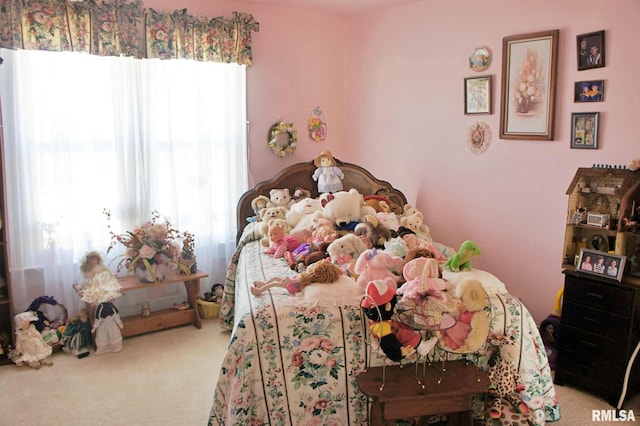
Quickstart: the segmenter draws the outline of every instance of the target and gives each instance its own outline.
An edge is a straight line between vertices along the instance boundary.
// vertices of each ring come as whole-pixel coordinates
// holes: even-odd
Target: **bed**
[[[293,165],[283,170],[272,179],[260,183],[241,197],[237,209],[238,228],[236,249],[226,275],[225,290],[219,320],[222,327],[232,332],[215,389],[209,421],[210,425],[262,424],[281,425],[363,425],[368,423],[369,400],[357,389],[356,376],[372,363],[372,355],[366,344],[366,328],[361,307],[362,292],[351,277],[344,276],[336,283],[310,285],[294,296],[281,288],[274,288],[258,297],[251,296],[250,289],[254,281],[265,281],[271,277],[287,277],[296,274],[283,259],[275,259],[265,254],[255,223],[248,223],[246,219],[255,215],[250,202],[259,195],[268,195],[270,189],[302,187],[308,189],[313,197],[317,197],[317,184],[311,177],[316,167],[312,161]],[[493,334],[515,336],[519,351],[518,369],[526,384],[525,397],[537,424],[559,420],[560,414],[548,360],[537,326],[527,309],[518,299],[507,292],[505,286],[492,274],[482,271],[488,278],[484,280],[491,309],[490,328]],[[363,195],[383,194],[395,205],[404,206],[408,199],[388,182],[378,179],[362,167],[335,159],[344,174],[344,190],[354,188]],[[457,359],[467,357],[436,348],[433,359]],[[481,353],[472,360],[483,368],[487,368],[486,354]]]

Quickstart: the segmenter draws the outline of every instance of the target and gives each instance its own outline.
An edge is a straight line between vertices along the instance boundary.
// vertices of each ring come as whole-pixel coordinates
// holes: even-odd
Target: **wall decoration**
[[[469,65],[470,69],[476,72],[481,72],[489,68],[491,61],[491,56],[490,52],[488,48],[483,46],[476,48],[469,58]]]
[[[492,114],[491,85],[492,79],[490,75],[485,76],[465,78],[464,80],[465,100],[465,114]]]
[[[577,69],[580,71],[595,68],[605,67],[605,30],[579,35],[577,37]]]
[[[327,130],[326,125],[323,114],[320,107],[316,107],[313,111],[311,116],[308,121],[309,137],[316,142],[322,141],[326,139],[326,134]]]
[[[575,82],[574,89],[574,102],[600,102],[604,100],[604,80],[594,80],[590,81],[583,81]]]
[[[469,134],[468,145],[472,152],[476,154],[481,154],[485,152],[488,148],[490,143],[491,135],[490,128],[486,123],[482,122],[477,122],[472,125]]]
[[[500,137],[504,139],[520,139],[553,140],[559,29],[542,32],[511,36],[503,38],[502,79]]]
[[[268,144],[271,149],[278,157],[283,158],[294,153],[296,149],[297,141],[297,132],[294,128],[293,123],[288,123],[280,121],[273,124],[270,129],[269,134]]]
[[[571,148],[586,149],[598,149],[598,126],[599,112],[587,112],[585,113],[572,113],[572,119]]]

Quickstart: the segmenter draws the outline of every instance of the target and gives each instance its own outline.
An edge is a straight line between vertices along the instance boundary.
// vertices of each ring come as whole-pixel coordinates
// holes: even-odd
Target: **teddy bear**
[[[268,224],[269,220],[274,219],[281,219],[286,220],[287,209],[280,207],[267,207],[262,209],[260,215],[260,219],[258,223],[256,223],[254,230],[255,234],[260,237],[266,237],[268,234]]]
[[[286,235],[283,227],[278,225],[279,224],[272,223],[269,227],[268,235],[270,244],[265,253],[270,255],[275,258],[284,258],[286,252],[295,250],[300,243],[296,238],[290,235]]]
[[[451,313],[456,322],[453,326],[439,330],[440,342],[449,350],[462,353],[469,352],[477,352],[486,342],[489,331],[489,323],[488,318],[484,310],[487,304],[487,295],[480,281],[471,278],[467,278],[459,282],[456,286],[457,310]]]
[[[635,171],[640,169],[640,159],[632,159],[627,162],[627,168],[632,171]]]
[[[525,385],[517,369],[514,364],[517,360],[519,355],[518,350],[513,339],[502,336],[497,336],[490,339],[490,343],[498,349],[496,353],[490,358],[489,363],[490,367],[487,373],[490,383],[488,390],[489,401],[488,402],[488,413],[491,418],[498,419],[505,408],[502,401],[506,401],[512,405],[517,413],[529,413],[529,408],[520,395],[525,389]]]
[[[324,217],[332,221],[340,235],[354,231],[356,225],[362,221],[363,217],[369,214],[375,216],[375,210],[371,207],[364,205],[363,196],[355,189],[353,188],[348,191],[341,191],[330,194],[325,194],[321,197],[322,211]]]
[[[406,215],[400,218],[400,225],[405,227],[414,231],[419,238],[426,241],[430,242],[432,241],[429,227],[423,223],[423,214],[419,210],[409,215]]]
[[[33,322],[38,321],[38,317],[33,311],[27,311],[14,316],[14,322],[16,330],[15,348],[8,355],[11,360],[18,366],[26,365],[37,370],[42,366],[50,366],[54,363],[49,359],[52,353],[52,347],[46,344],[42,336],[35,326]]]
[[[391,255],[381,250],[375,248],[368,249],[361,253],[356,261],[354,270],[357,277],[357,284],[364,290],[369,282],[376,280],[385,282],[389,288],[397,289],[398,277],[393,272],[402,261],[402,258]]]
[[[426,356],[432,351],[438,339],[434,336],[426,340],[423,339],[421,334],[395,319],[394,313],[397,300],[394,288],[387,285],[387,280],[373,280],[368,283],[361,304],[363,311],[368,319],[368,325],[373,336],[377,341],[380,348],[387,358],[393,361],[398,362],[417,352],[421,356]]]
[[[292,200],[295,202],[301,201],[303,199],[308,198],[312,198],[311,192],[307,189],[298,186],[294,188],[294,191],[292,195]]]
[[[267,207],[282,207],[288,210],[294,202],[291,197],[290,192],[288,188],[282,188],[278,189],[271,189],[269,193],[269,202],[267,203]]]
[[[354,230],[354,234],[360,236],[364,236],[369,248],[385,249],[385,245],[392,237],[390,230],[378,220],[376,216],[367,215],[363,218],[363,222],[357,224]]]
[[[322,206],[319,199],[309,198],[305,198],[295,203],[291,206],[286,214],[286,219],[293,229],[298,228],[309,228],[314,217],[318,216],[313,214],[322,211]]]
[[[481,254],[480,250],[475,242],[466,239],[460,246],[459,250],[447,260],[444,266],[453,272],[457,272],[465,270],[469,271],[472,269],[470,261],[472,257],[478,256]]]
[[[355,265],[361,253],[368,249],[360,237],[353,234],[346,234],[332,241],[327,248],[327,252],[332,262],[340,267],[350,276],[355,276]]]

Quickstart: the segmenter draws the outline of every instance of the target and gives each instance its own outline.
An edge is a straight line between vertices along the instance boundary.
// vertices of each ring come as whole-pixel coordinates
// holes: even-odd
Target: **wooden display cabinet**
[[[633,172],[627,169],[591,167],[578,169],[567,191],[569,198],[568,204],[562,266],[564,270],[575,271],[575,262],[581,248],[604,251],[627,256],[625,279],[633,280],[636,275],[640,278],[640,209],[640,171]]]

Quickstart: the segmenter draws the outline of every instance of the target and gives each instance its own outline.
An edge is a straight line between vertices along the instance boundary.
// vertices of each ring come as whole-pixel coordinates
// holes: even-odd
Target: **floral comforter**
[[[215,389],[209,425],[367,425],[369,402],[358,389],[355,378],[369,362],[359,301],[336,301],[327,303],[289,295],[284,289],[272,289],[259,297],[252,297],[249,289],[254,281],[293,274],[284,261],[266,256],[258,241],[243,242],[239,244],[228,271],[220,320],[223,327],[233,331]],[[546,353],[536,325],[527,309],[517,298],[505,292],[489,295],[491,307],[491,332],[514,335],[520,347],[519,370],[527,386],[525,400],[534,412],[537,424],[558,420],[560,414]],[[435,359],[455,359],[461,356],[436,349]],[[482,354],[477,362],[486,369],[487,356]]]

